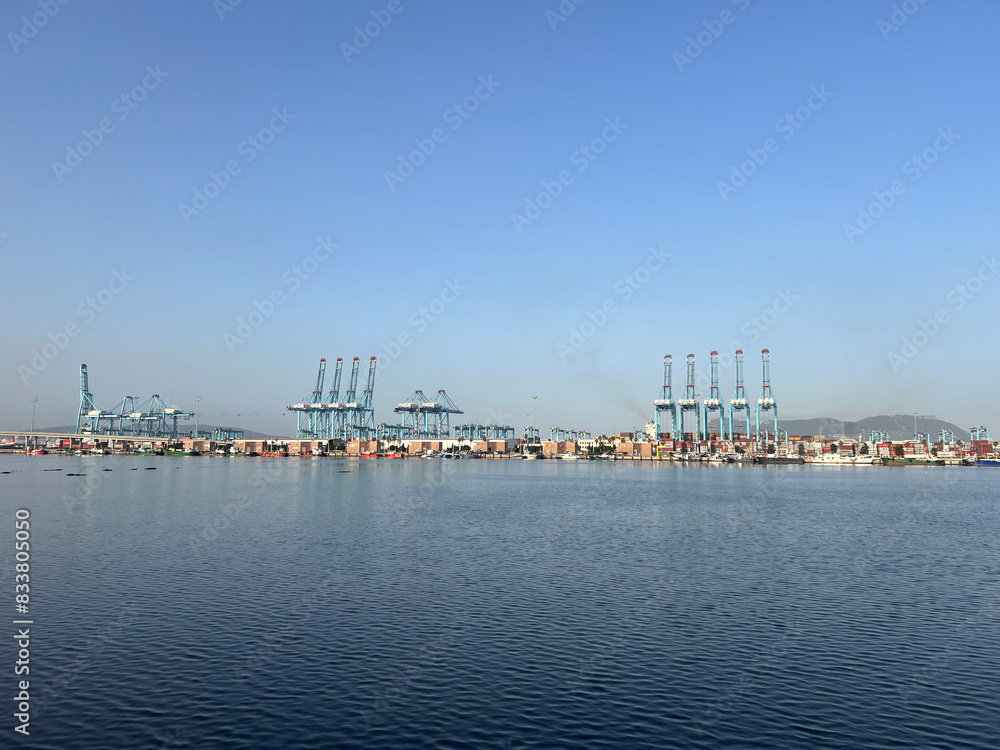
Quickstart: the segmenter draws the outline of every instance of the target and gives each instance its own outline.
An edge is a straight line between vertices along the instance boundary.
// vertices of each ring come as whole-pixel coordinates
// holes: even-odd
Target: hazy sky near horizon
[[[536,395],[537,424],[602,432],[643,426],[661,387],[663,355],[674,355],[674,397],[682,395],[686,354],[696,353],[702,398],[710,351],[746,350],[748,392],[760,394],[760,348],[771,349],[773,386],[782,416],[858,418],[872,414],[918,412],[1000,433],[1000,405],[988,396],[998,370],[1000,101],[1000,2],[813,2],[722,0],[690,2],[290,2],[70,2],[14,0],[0,8],[0,292],[5,304],[0,373],[0,427],[26,427],[37,394],[37,426],[71,424],[77,416],[79,363],[88,363],[94,397],[103,406],[156,393],[189,410],[201,395],[201,421],[277,432],[284,407],[312,391],[319,358],[379,357],[375,419],[396,422],[392,407],[416,390],[446,389],[470,421],[524,425]],[[733,396],[733,367],[723,358],[721,397]]]

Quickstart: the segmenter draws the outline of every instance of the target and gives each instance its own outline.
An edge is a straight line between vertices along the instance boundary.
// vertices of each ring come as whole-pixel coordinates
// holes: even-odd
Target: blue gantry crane
[[[394,412],[401,415],[402,421],[400,427],[407,433],[415,437],[421,436],[422,431],[421,426],[421,410],[428,402],[428,401],[421,390],[416,390],[405,402],[401,402],[394,408]],[[387,425],[387,428],[393,426]]]
[[[90,389],[87,364],[80,364],[80,406],[78,414],[77,431],[82,433],[115,436],[120,435],[147,436],[178,437],[178,419],[191,419],[195,415],[170,403],[155,394],[140,404],[136,404],[136,396],[124,396],[116,410],[105,410],[97,405]]]
[[[684,398],[677,401],[679,426],[682,436],[685,431],[684,418],[685,412],[693,412],[695,416],[696,429],[691,432],[696,439],[701,436],[701,412],[698,407],[697,396],[695,389],[695,355],[690,353],[687,357],[687,380]]]
[[[326,366],[326,359],[321,357],[315,386],[311,393],[297,403],[287,406],[287,410],[297,414],[297,438],[323,438],[322,429],[326,421],[325,416],[329,411],[328,405],[323,403],[323,390]]]
[[[81,432],[99,434],[110,434],[114,431],[117,414],[106,410],[97,405],[90,390],[88,369],[86,364],[80,364],[80,406],[78,414],[77,431]]]
[[[573,430],[556,427],[550,428],[550,439],[554,441],[570,441],[577,442],[580,440],[587,440],[591,438],[591,434],[587,431]]]
[[[427,398],[421,390],[417,390],[407,401],[399,404],[394,408],[394,412],[401,414],[403,419],[402,426],[419,438],[445,439],[451,436],[450,415],[463,413],[452,401],[445,391],[440,389],[433,400]]]
[[[328,409],[325,414],[324,433],[326,436],[333,437],[338,434],[342,426],[344,412],[339,400],[343,365],[343,358],[338,357],[335,362],[333,386],[329,392],[328,397],[326,402]]]
[[[734,412],[744,412],[746,419],[746,440],[750,435],[750,403],[746,395],[744,384],[744,354],[742,349],[737,349],[734,355],[735,363],[736,382],[734,396],[730,401],[729,412],[729,439],[734,440],[735,427]]]
[[[479,440],[500,440],[514,437],[515,431],[513,427],[505,425],[465,423],[461,425],[457,425],[452,428],[454,439]]]
[[[446,437],[450,436],[450,415],[463,413],[452,401],[442,388],[437,393],[434,401],[426,403],[422,410],[424,414],[426,428],[428,415],[431,419],[432,430],[435,435]]]
[[[375,433],[373,401],[373,391],[376,374],[377,358],[373,355],[370,359],[369,370],[365,388],[356,404],[357,405],[352,411],[350,438],[371,439]]]
[[[776,401],[774,398],[770,383],[770,364],[769,349],[762,349],[762,388],[761,395],[756,404],[756,428],[758,439],[761,434],[760,417],[761,412],[773,411],[773,418],[774,434],[778,435],[778,413]]]
[[[712,412],[718,412],[719,418],[719,439],[724,439],[726,434],[725,423],[725,413],[719,393],[719,356],[718,351],[713,350],[710,354],[711,381],[709,398],[705,399],[703,403],[702,440],[708,440],[709,419]]]
[[[333,387],[325,400],[323,393],[327,359],[321,358],[314,389],[306,398],[285,408],[298,414],[298,425],[297,434],[299,438],[324,439],[369,439],[375,436],[377,431],[374,421],[373,393],[377,359],[373,356],[370,361],[367,385],[358,397],[358,380],[360,369],[360,357],[354,357],[348,385],[342,401],[340,395],[343,367],[343,358],[336,358]]]
[[[336,437],[346,440],[350,439],[354,429],[355,418],[359,405],[357,398],[357,384],[360,367],[360,357],[354,357],[352,361],[352,367],[347,390],[341,403],[342,413],[342,422]]]
[[[654,400],[654,421],[656,441],[660,440],[664,434],[661,421],[661,414],[668,414],[670,418],[670,437],[675,436],[677,417],[677,405],[672,398],[672,355],[664,355],[664,374],[660,397]]]

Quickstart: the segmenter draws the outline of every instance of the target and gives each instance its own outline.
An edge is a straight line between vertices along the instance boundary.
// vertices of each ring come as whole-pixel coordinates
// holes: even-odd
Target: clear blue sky
[[[68,424],[76,419],[79,363],[89,363],[93,394],[102,405],[155,392],[186,408],[200,395],[202,420],[278,431],[284,407],[311,391],[318,359],[377,355],[386,365],[375,390],[376,418],[392,422],[392,407],[415,390],[446,389],[470,420],[523,424],[537,395],[537,425],[607,431],[644,425],[660,386],[663,354],[675,356],[675,394],[682,386],[684,357],[742,345],[747,352],[747,390],[758,395],[760,348],[771,348],[773,386],[783,415],[851,417],[913,411],[1000,430],[1000,407],[991,395],[999,368],[1000,270],[975,293],[957,289],[1000,251],[997,176],[1000,165],[1000,2],[926,2],[892,30],[893,2],[585,2],[560,21],[557,2],[441,3],[406,1],[329,3],[246,0],[220,17],[221,2],[70,2],[51,17],[38,2],[11,0],[0,10],[0,270],[5,317],[0,374],[0,426],[24,426],[38,394],[36,425]],[[276,289],[285,295],[272,314],[239,345],[225,338]],[[32,355],[72,323],[77,333],[43,368],[32,368]],[[231,161],[235,169],[197,214],[182,207]],[[339,244],[331,254],[294,286],[294,268],[314,253],[319,236]],[[862,232],[845,229],[879,192],[891,205]],[[402,179],[387,178],[418,146],[435,150]],[[736,189],[719,188],[754,153],[762,164]],[[544,188],[560,193],[527,223],[516,218]],[[940,311],[947,317],[913,349],[902,346]],[[379,25],[372,13],[390,22],[353,52],[357,27]],[[671,255],[632,279],[656,247]],[[398,356],[383,348],[402,333],[412,338]],[[584,325],[608,300],[613,310],[599,326]],[[722,369],[723,398],[731,397],[733,369]],[[110,285],[102,311],[86,306]]]

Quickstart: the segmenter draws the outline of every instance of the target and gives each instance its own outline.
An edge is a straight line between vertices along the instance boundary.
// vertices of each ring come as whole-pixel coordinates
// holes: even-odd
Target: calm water
[[[1000,748],[1000,469],[910,468],[649,466],[607,462],[373,461],[192,458],[88,458],[0,456],[0,499],[3,509],[3,588],[12,589],[13,509],[21,505],[32,512],[31,738],[23,743],[4,714],[3,744],[50,748],[470,748],[923,748]],[[12,691],[14,651],[7,638],[3,692]]]

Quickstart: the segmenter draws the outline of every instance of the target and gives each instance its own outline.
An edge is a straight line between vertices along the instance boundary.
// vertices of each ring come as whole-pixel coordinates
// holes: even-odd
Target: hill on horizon
[[[827,437],[845,437],[855,439],[860,435],[866,439],[870,430],[887,431],[891,440],[905,440],[914,438],[914,418],[912,414],[870,416],[856,421],[847,421],[829,417],[824,417],[797,419],[779,419],[779,428],[786,431],[791,435],[823,435]],[[970,431],[932,415],[918,415],[916,423],[917,431],[929,433],[932,442],[936,441],[941,429],[951,430],[957,440],[968,441],[970,437]],[[746,424],[737,420],[737,424]]]

